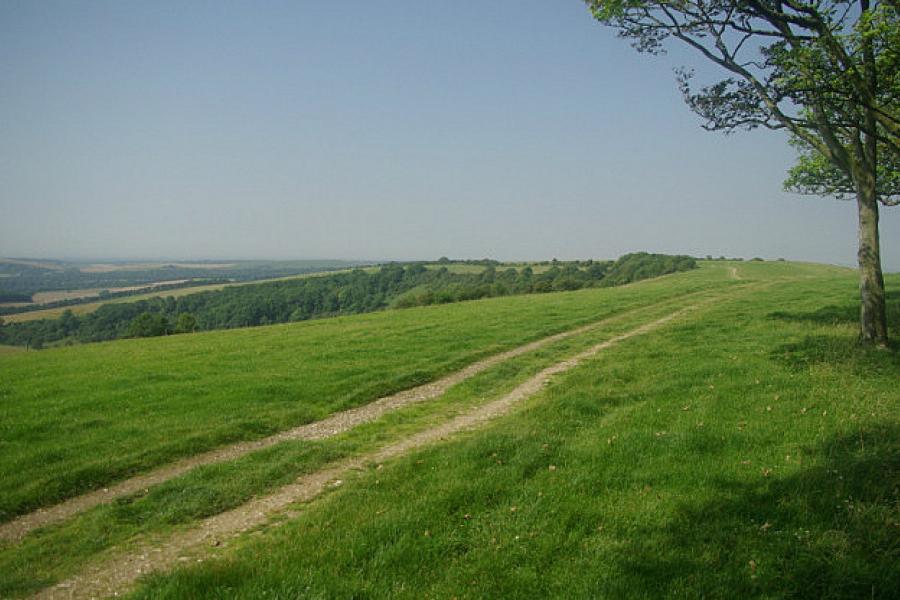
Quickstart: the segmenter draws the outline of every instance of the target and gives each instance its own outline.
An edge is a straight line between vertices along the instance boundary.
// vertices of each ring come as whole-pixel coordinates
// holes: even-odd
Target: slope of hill
[[[45,592],[86,596],[127,589],[135,580],[134,565],[146,570],[195,563],[146,581],[139,597],[455,596],[701,596],[894,597],[898,589],[900,431],[897,352],[865,352],[854,346],[855,278],[847,269],[786,263],[704,263],[699,270],[619,288],[497,299],[263,328],[149,340],[137,340],[4,356],[0,398],[4,424],[0,495],[6,519],[220,444],[258,438],[448,373],[481,358],[582,325],[595,324],[492,364],[430,399],[398,408],[364,424],[315,440],[292,440],[179,475],[139,493],[95,506],[0,547],[0,595],[22,595],[66,579],[66,586]],[[262,518],[231,525],[270,525],[249,536],[224,526],[248,505]],[[900,335],[900,277],[888,276],[894,336]],[[290,510],[316,480],[324,497]]]

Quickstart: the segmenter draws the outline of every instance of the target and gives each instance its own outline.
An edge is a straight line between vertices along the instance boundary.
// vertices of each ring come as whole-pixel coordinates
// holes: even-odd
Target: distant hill
[[[553,262],[536,271],[531,266],[498,268],[494,262],[459,265],[446,260],[431,266],[421,263],[387,265],[375,271],[355,270],[302,278],[287,278],[251,285],[229,286],[217,290],[181,295],[159,295],[133,302],[106,303],[87,315],[65,310],[58,318],[12,322],[0,327],[0,343],[38,348],[59,343],[104,341],[124,337],[143,337],[262,325],[376,311],[390,307],[399,308],[456,302],[489,297],[582,289],[586,287],[608,287],[695,268],[697,263],[692,257],[642,253],[632,253],[613,261]]]

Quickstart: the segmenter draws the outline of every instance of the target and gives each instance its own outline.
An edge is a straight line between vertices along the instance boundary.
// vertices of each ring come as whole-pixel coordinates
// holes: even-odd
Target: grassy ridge
[[[795,282],[784,282],[708,309],[683,323],[626,342],[560,378],[518,412],[492,426],[362,474],[282,526],[245,539],[242,548],[225,558],[154,578],[136,597],[488,597],[717,597],[896,598],[900,589],[900,418],[898,414],[900,367],[897,352],[864,352],[855,346],[856,282],[854,277],[800,266]],[[888,277],[894,337],[900,315],[900,277]],[[789,274],[790,265],[741,267],[740,276]]]
[[[4,520],[166,462],[232,441],[257,438],[434,378],[487,355],[612,314],[696,290],[729,285],[723,265],[713,264],[699,271],[619,289],[586,290],[567,294],[515,297],[287,325],[144,340],[133,340],[4,356],[0,365],[0,421],[2,428],[0,463],[0,519]]]

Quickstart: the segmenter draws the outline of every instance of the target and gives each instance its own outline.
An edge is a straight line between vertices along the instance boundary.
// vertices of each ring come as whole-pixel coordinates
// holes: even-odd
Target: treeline
[[[479,273],[454,273],[445,266],[429,269],[423,263],[387,265],[372,273],[357,269],[352,272],[234,287],[177,297],[155,298],[135,302],[105,304],[92,313],[78,316],[67,310],[60,318],[8,324],[0,328],[0,344],[23,345],[40,348],[50,344],[102,341],[125,337],[145,337],[197,331],[253,326],[376,311],[382,309],[455,302],[496,296],[582,289],[588,287],[612,286],[694,268],[697,262],[691,257],[637,253],[623,256],[616,261],[566,263],[554,262],[543,272],[535,272],[531,267],[498,269],[492,262]]]

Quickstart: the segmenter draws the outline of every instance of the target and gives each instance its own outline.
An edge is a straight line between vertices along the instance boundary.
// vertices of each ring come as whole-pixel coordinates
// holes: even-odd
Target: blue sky
[[[415,259],[441,256],[516,259],[614,257],[631,250],[796,259],[851,264],[855,261],[855,210],[851,203],[784,194],[780,184],[793,156],[781,134],[764,131],[726,136],[704,132],[679,97],[671,68],[681,64],[706,66],[683,50],[662,58],[643,57],[591,18],[580,0],[384,2],[5,2],[0,5],[0,255],[43,257],[195,258],[319,258]],[[900,271],[900,209],[884,209],[882,216],[883,255],[886,268]]]

